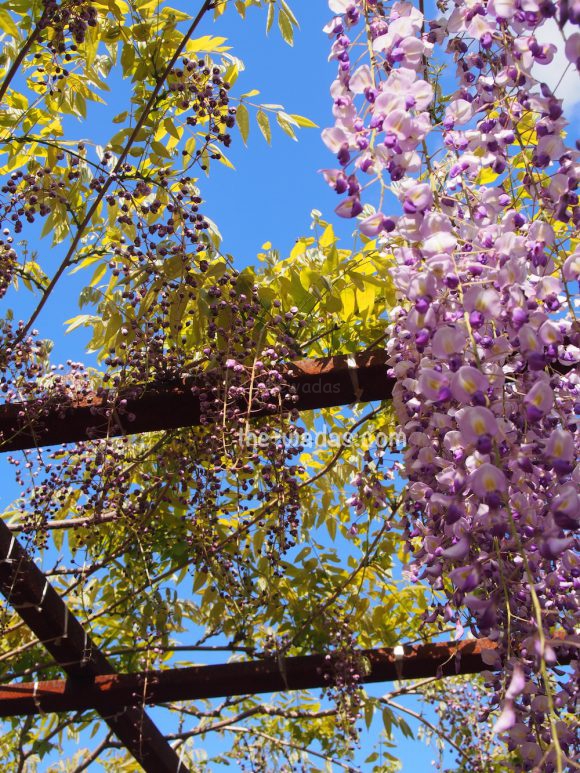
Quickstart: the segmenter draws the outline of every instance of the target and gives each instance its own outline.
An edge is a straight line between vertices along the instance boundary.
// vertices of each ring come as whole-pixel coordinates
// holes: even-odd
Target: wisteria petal
[[[500,734],[512,728],[516,723],[516,715],[514,709],[513,700],[506,699],[501,713],[492,730],[493,734]]]
[[[551,737],[534,642],[538,637],[536,613],[528,593],[530,571],[545,614],[546,641],[557,626],[568,631],[580,567],[575,551],[580,523],[580,378],[573,365],[580,361],[580,332],[574,307],[580,270],[578,183],[580,179],[580,150],[569,143],[566,117],[558,91],[536,80],[538,68],[551,62],[563,29],[569,75],[580,66],[580,36],[563,21],[580,22],[577,0],[491,0],[482,4],[457,0],[447,17],[432,21],[422,35],[422,14],[409,2],[395,0],[388,10],[375,2],[365,5],[373,65],[349,90],[350,54],[359,50],[339,32],[334,43],[341,87],[332,87],[339,126],[347,136],[337,151],[340,165],[376,175],[382,191],[390,183],[399,205],[391,236],[380,239],[394,260],[392,275],[398,298],[388,331],[389,369],[396,379],[393,400],[401,431],[405,433],[404,471],[410,482],[404,510],[412,550],[411,577],[427,581],[447,602],[425,619],[464,622],[466,612],[473,632],[494,639],[493,667],[506,664],[507,598],[518,623],[510,628],[522,660],[514,668],[496,732],[507,732],[527,771],[541,762],[554,766],[552,751],[546,757],[530,731]],[[444,106],[424,76],[423,63],[436,46],[444,46],[456,65],[457,87]],[[571,744],[563,718],[579,691],[565,674],[566,690],[557,694],[558,733],[566,749]],[[430,145],[420,146],[434,126],[433,104],[444,113],[437,126],[442,142],[437,157],[429,160]],[[526,160],[517,194],[508,181],[523,151]],[[361,232],[376,235],[379,216],[364,219]],[[360,95],[357,120],[348,114],[349,99]],[[516,698],[525,693],[521,722],[516,722]],[[371,136],[373,147],[354,151],[354,144]],[[557,661],[557,645],[551,645],[550,663]],[[361,2],[345,21],[346,28],[362,6]],[[368,174],[361,198],[373,183]]]
[[[458,422],[459,428],[463,438],[466,443],[472,443],[477,441],[484,436],[495,437],[498,435],[499,429],[495,415],[487,408],[480,406],[466,408],[462,411]]]
[[[530,421],[536,421],[550,411],[554,403],[554,394],[549,384],[544,381],[538,381],[531,388],[524,398],[524,402],[526,406],[527,416]]]
[[[478,585],[480,581],[480,574],[479,570],[476,566],[468,565],[453,569],[450,573],[450,579],[458,590],[466,593],[475,589]]]
[[[484,497],[490,494],[506,492],[507,486],[507,481],[504,472],[495,466],[489,463],[484,463],[473,472],[470,479],[470,485],[473,491],[480,497]]]
[[[476,394],[484,394],[489,386],[489,382],[486,376],[476,368],[469,366],[461,366],[453,376],[451,383],[451,390],[454,398],[461,403],[470,403]]]
[[[506,692],[506,699],[511,700],[519,696],[524,690],[526,683],[526,679],[524,671],[521,665],[517,663],[514,668],[510,684]]]
[[[349,197],[343,200],[335,209],[336,214],[344,218],[353,218],[360,214],[363,210],[359,197]]]
[[[371,70],[368,65],[362,65],[351,75],[349,83],[349,87],[352,92],[356,94],[360,94],[364,93],[365,89],[371,88],[374,84],[374,80],[372,76]]]
[[[418,390],[423,396],[429,400],[439,400],[442,392],[448,388],[448,379],[446,375],[433,369],[423,369],[418,384]]]
[[[453,355],[458,354],[464,350],[467,339],[465,332],[460,328],[453,326],[446,325],[435,332],[432,341],[432,347],[433,353],[437,358],[448,359]]]

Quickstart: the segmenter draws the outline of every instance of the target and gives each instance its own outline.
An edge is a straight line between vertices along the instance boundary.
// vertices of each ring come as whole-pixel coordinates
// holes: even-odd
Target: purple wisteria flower
[[[557,675],[560,686],[550,698],[539,665],[554,666],[561,650],[577,656],[577,649],[547,644],[556,632],[575,642],[580,588],[579,536],[580,532],[580,333],[574,303],[580,271],[579,226],[580,150],[566,145],[566,118],[557,95],[535,76],[554,57],[557,41],[543,42],[538,33],[549,18],[565,29],[562,48],[575,78],[580,64],[580,34],[564,25],[580,25],[578,0],[455,2],[448,17],[427,22],[414,4],[399,1],[388,6],[355,0],[356,10],[364,12],[367,49],[343,40],[354,9],[341,2],[332,55],[338,60],[338,76],[332,88],[336,125],[324,139],[338,159],[339,172],[327,181],[348,200],[364,201],[376,179],[382,192],[390,188],[400,201],[400,211],[383,221],[383,212],[362,218],[361,233],[380,242],[395,261],[393,280],[401,304],[392,312],[388,349],[394,378],[393,404],[407,441],[403,467],[409,482],[403,519],[412,557],[409,573],[447,596],[447,604],[429,613],[428,620],[455,621],[457,630],[493,637],[497,644],[492,666],[504,665],[508,679],[490,678],[490,685],[503,708],[494,728],[519,750],[523,770],[556,771],[553,733],[556,726],[563,756],[580,756],[576,727],[566,725],[578,700],[578,662],[575,658],[569,675]],[[425,63],[437,45],[455,60],[457,85],[442,104]],[[355,191],[348,178],[365,174],[365,186]]]

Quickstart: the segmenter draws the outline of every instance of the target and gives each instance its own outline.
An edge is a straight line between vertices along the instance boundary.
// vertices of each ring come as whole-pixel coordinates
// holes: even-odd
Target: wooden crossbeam
[[[115,675],[115,669],[94,643],[42,572],[30,558],[3,521],[0,518],[0,591],[22,619],[69,677],[67,684],[80,695],[90,695],[94,680],[100,677]],[[85,709],[96,708],[116,736],[148,773],[186,773],[187,768],[147,714],[135,705],[138,701],[134,699],[123,706],[113,703],[100,707],[85,702]],[[33,690],[31,696],[33,703],[37,700]]]
[[[204,385],[200,378],[184,378],[182,382],[165,384],[150,384],[132,389],[119,395],[115,402],[116,406],[124,399],[123,410],[111,412],[108,397],[89,397],[82,401],[51,408],[37,403],[15,403],[0,405],[0,452],[12,451],[102,437],[111,437],[200,425],[200,407],[198,398],[190,391],[193,385]],[[302,411],[391,398],[394,380],[387,376],[387,353],[381,350],[371,352],[351,356],[343,355],[320,359],[300,360],[286,365],[283,374],[288,385],[295,387],[297,400],[293,401],[282,399],[282,410],[294,409]],[[253,411],[252,417],[264,415],[265,411]]]
[[[284,658],[280,661],[274,658],[217,665],[186,667],[129,674],[110,674],[97,676],[83,684],[76,680],[56,680],[33,683],[28,682],[14,683],[0,687],[0,717],[43,712],[81,711],[94,706],[106,713],[122,706],[130,706],[137,700],[150,704],[319,688],[331,684],[335,656],[310,655]],[[496,649],[497,643],[487,639],[453,642],[444,642],[360,651],[369,670],[361,681],[368,683],[479,673],[490,668],[483,660],[483,653]]]

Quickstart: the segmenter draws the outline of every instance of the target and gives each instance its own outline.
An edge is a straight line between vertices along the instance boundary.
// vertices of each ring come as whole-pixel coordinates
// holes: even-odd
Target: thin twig
[[[246,734],[250,733],[263,738],[273,743],[300,751],[308,755],[314,756],[324,760],[341,768],[349,773],[360,773],[360,769],[353,767],[327,755],[315,751],[307,747],[274,737],[260,731],[250,728],[231,726],[226,728],[228,731]]]
[[[109,748],[112,735],[112,733],[108,733],[101,743],[84,759],[82,763],[75,768],[71,773],[81,773],[89,767],[92,763],[96,761],[102,752]]]
[[[414,718],[419,721],[427,727],[433,732],[451,745],[466,762],[470,766],[472,761],[452,739],[447,736],[444,732],[420,714],[389,699],[380,698],[380,702],[396,710],[406,714]]]

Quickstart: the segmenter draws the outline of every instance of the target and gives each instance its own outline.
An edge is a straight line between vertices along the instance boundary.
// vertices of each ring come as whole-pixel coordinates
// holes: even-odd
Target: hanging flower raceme
[[[562,136],[566,123],[561,102],[541,80],[541,68],[552,60],[557,46],[539,43],[536,34],[547,19],[579,24],[580,16],[566,3],[525,4],[501,0],[475,5],[458,0],[448,17],[429,22],[408,2],[380,4],[362,1],[330,4],[337,16],[327,28],[339,66],[333,90],[335,126],[322,134],[326,145],[337,155],[338,167],[324,175],[343,200],[337,214],[361,218],[361,233],[384,244],[395,258],[394,280],[402,305],[394,310],[389,343],[392,372],[397,380],[392,397],[407,444],[403,462],[407,479],[406,526],[413,557],[409,572],[448,597],[436,614],[498,641],[495,667],[503,663],[511,678],[489,682],[505,706],[494,730],[507,733],[511,747],[519,749],[522,770],[563,770],[579,754],[576,727],[563,723],[578,699],[576,614],[580,585],[579,548],[580,420],[580,332],[572,309],[580,270],[577,244],[579,152],[565,146]],[[438,47],[456,60],[458,87],[441,102],[432,83]],[[400,215],[364,212],[363,192],[373,180],[398,198]],[[568,682],[548,680],[546,670],[561,658],[572,659]],[[577,67],[577,32],[560,42],[571,65]],[[368,38],[354,51],[358,28],[364,20]],[[361,61],[360,52],[372,51],[368,62]],[[563,636],[569,646],[551,645]]]

